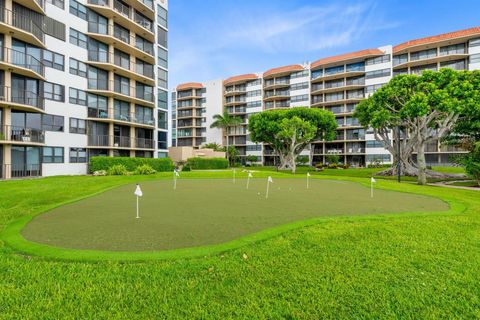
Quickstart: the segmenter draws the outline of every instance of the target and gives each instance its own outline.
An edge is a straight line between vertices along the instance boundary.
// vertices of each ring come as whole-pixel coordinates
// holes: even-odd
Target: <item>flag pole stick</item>
[[[373,198],[373,182],[371,179],[371,198]]]
[[[270,182],[268,180],[267,182],[266,197],[267,200],[268,198],[269,190],[269,186]]]
[[[136,201],[137,199],[136,204],[136,210],[137,214],[136,217],[137,219],[140,218],[139,215],[139,198],[137,195],[136,199],[137,197]]]
[[[247,181],[246,189],[249,189],[249,183],[250,177],[248,174]]]
[[[309,189],[309,176],[307,173],[307,189]]]
[[[177,179],[176,174],[174,171],[174,190],[176,190],[176,181]]]
[[[236,181],[236,171],[237,170],[233,169],[233,181],[234,185]]]

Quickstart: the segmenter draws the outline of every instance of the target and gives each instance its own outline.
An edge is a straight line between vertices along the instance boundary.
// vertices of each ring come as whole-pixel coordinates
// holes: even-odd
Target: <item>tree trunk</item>
[[[229,142],[228,127],[226,129],[226,156],[229,166],[231,166],[229,156]]]
[[[417,155],[418,176],[418,184],[421,185],[426,185],[427,181],[426,176],[426,170],[425,149],[425,143],[421,142],[418,146]]]

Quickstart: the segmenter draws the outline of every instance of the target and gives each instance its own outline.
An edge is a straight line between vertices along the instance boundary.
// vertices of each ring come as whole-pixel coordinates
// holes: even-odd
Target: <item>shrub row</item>
[[[91,172],[99,171],[104,170],[108,171],[112,166],[123,165],[127,171],[133,172],[139,167],[144,165],[148,165],[157,172],[162,172],[169,171],[173,170],[174,166],[172,160],[169,158],[143,158],[121,157],[92,157],[90,160],[90,168]]]
[[[197,169],[197,170],[202,169],[223,169],[228,168],[228,160],[224,158],[204,158],[197,157],[193,158],[189,158],[186,163],[185,166],[190,168],[194,170]]]

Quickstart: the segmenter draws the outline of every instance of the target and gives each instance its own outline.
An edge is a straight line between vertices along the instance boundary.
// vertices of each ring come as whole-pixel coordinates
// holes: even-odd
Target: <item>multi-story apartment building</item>
[[[250,141],[247,128],[249,115],[266,110],[304,106],[329,110],[335,115],[338,125],[336,138],[332,141],[315,141],[303,154],[309,156],[312,163],[325,162],[328,155],[334,154],[339,155],[342,162],[357,166],[363,166],[374,161],[388,163],[392,161],[391,156],[375,138],[372,131],[361,126],[352,115],[355,108],[360,101],[388,82],[395,74],[406,73],[418,74],[424,70],[435,70],[446,67],[458,70],[480,70],[480,27],[468,29],[410,41],[395,46],[389,45],[320,59],[311,63],[292,65],[272,69],[262,73],[255,73],[236,76],[226,79],[223,83],[223,90],[211,101],[206,101],[208,109],[221,113],[222,106],[231,114],[239,117],[243,120],[242,124],[228,131],[229,142],[239,150],[243,160],[246,155],[256,155],[259,162],[269,165],[275,164],[275,158],[268,145],[258,145]],[[438,141],[428,146],[426,153],[427,162],[432,165],[449,163],[451,155],[462,151],[450,146],[441,146]],[[211,123],[207,120],[204,127],[208,127]],[[211,142],[207,136],[206,142]],[[192,145],[185,141],[185,145]]]
[[[7,178],[87,173],[89,156],[106,156],[152,157],[165,156],[167,151],[167,4],[165,0],[49,0],[3,0],[1,4],[0,27],[1,52],[0,61],[0,178]]]

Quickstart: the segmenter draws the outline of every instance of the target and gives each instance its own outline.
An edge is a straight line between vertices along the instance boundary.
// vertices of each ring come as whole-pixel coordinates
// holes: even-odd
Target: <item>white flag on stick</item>
[[[141,189],[139,184],[137,184],[136,187],[134,194],[136,197],[136,217],[137,219],[140,218],[139,213],[139,198],[143,196],[143,193]]]
[[[179,177],[180,176],[178,171],[175,169],[174,168],[174,173],[176,177]]]
[[[254,177],[253,176],[251,172],[248,172],[247,180],[246,189],[249,189],[249,184],[250,178]]]
[[[269,191],[269,187],[270,183],[273,183],[273,180],[271,176],[268,176],[267,183],[266,195],[266,199],[268,199]]]
[[[374,177],[371,177],[371,198],[373,198],[373,184],[376,183],[376,179],[375,181]]]
[[[173,178],[174,184],[173,189],[176,190],[177,178],[178,177],[180,176],[178,171],[175,168],[174,170],[174,174]]]
[[[307,189],[309,189],[309,177],[311,176],[309,172],[307,172]]]

